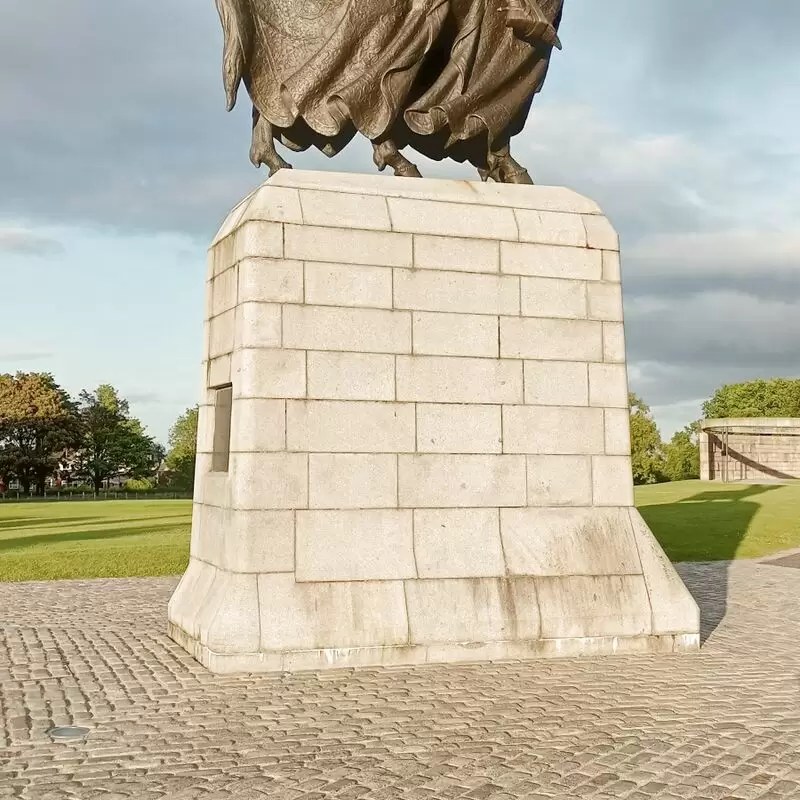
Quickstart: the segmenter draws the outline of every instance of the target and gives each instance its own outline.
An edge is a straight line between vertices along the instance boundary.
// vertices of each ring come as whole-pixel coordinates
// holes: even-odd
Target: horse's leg
[[[508,144],[489,153],[486,168],[478,168],[479,175],[484,182],[491,178],[493,181],[501,183],[534,184],[525,168],[517,162],[510,154],[510,149]]]
[[[285,168],[292,168],[292,165],[285,161],[276,150],[274,143],[274,134],[272,125],[264,119],[254,105],[253,110],[253,124],[252,139],[250,151],[250,160],[257,168],[264,164],[268,166],[270,178],[279,170]]]
[[[392,168],[395,176],[406,177],[422,177],[417,167],[400,153],[396,146],[395,142],[390,138],[380,139],[372,140],[373,150],[373,160],[379,171],[383,171],[388,165]]]

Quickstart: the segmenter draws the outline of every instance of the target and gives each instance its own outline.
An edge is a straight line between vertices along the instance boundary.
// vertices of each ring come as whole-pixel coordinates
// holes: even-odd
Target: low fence
[[[91,490],[69,490],[61,491],[57,490],[49,491],[43,496],[39,496],[32,493],[28,494],[21,491],[12,490],[0,495],[0,503],[7,502],[40,502],[74,500],[76,501],[127,500],[192,499],[192,494],[184,492],[162,492],[108,491],[96,493]]]

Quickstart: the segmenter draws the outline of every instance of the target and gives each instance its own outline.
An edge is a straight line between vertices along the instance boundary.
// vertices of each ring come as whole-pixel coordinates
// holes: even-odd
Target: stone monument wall
[[[594,203],[566,189],[282,171],[232,211],[211,248],[207,288],[204,379],[190,565],[170,605],[170,634],[215,671],[316,669],[321,667],[692,649],[698,645],[698,609],[633,505],[618,235]]]

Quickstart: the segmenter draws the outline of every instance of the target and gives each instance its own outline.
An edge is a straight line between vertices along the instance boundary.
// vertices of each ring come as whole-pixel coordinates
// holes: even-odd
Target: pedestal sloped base
[[[206,290],[204,393],[200,406],[190,565],[169,605],[169,634],[214,672],[270,671],[690,650],[700,645],[697,606],[634,507],[618,236],[594,203],[563,188],[280,171],[230,213],[211,247]]]
[[[194,558],[169,604],[169,635],[211,671],[218,673],[296,671],[387,665],[415,665],[428,663],[521,660],[545,657],[599,656],[626,653],[678,653],[699,648],[699,609],[636,509],[592,509],[601,537],[555,539],[547,551],[537,552],[537,559],[553,573],[527,576],[389,581],[297,582],[291,573],[234,573]],[[569,564],[608,566],[608,519],[624,527],[616,532],[617,540],[632,543],[636,552],[612,554],[624,574],[555,574]]]

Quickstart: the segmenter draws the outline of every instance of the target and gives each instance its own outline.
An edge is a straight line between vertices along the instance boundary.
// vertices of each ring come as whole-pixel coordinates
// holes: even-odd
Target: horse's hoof
[[[400,165],[394,169],[394,175],[398,177],[421,178],[423,177],[415,164],[409,163]]]
[[[271,178],[278,173],[281,169],[293,169],[293,165],[289,163],[285,162],[281,164],[274,167],[270,167],[269,174],[269,178]]]

